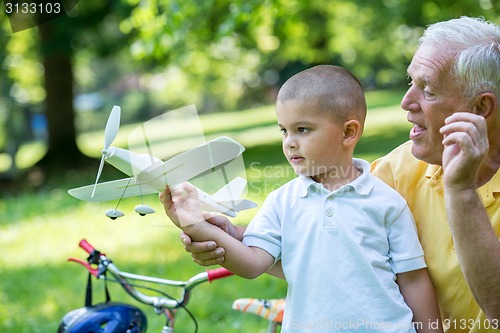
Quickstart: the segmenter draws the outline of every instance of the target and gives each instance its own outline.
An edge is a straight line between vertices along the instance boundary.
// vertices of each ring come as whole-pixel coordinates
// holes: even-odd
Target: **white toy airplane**
[[[237,142],[227,137],[220,137],[188,150],[164,161],[150,154],[140,154],[120,148],[110,146],[116,137],[118,132],[120,120],[120,107],[114,106],[108,119],[105,130],[104,148],[95,184],[68,190],[69,194],[78,199],[92,202],[113,200],[122,198],[163,192],[166,186],[176,186],[195,177],[210,173],[222,168],[227,164],[241,155],[244,150],[243,146]],[[246,179],[237,176],[213,195],[208,194],[197,188],[199,198],[205,210],[215,211],[230,216],[235,217],[239,211],[256,207],[254,202],[240,198],[246,188]],[[98,183],[105,161],[131,177],[102,183]],[[154,209],[145,205],[137,205],[134,210],[141,215],[154,213]],[[112,219],[125,215],[117,209],[109,209],[105,214]]]

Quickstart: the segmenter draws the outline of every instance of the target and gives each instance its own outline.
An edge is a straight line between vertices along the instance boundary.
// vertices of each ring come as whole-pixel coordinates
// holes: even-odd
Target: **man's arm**
[[[418,333],[427,332],[443,332],[440,314],[432,283],[426,269],[421,269],[397,274],[397,282],[405,301],[411,309],[413,313],[413,320],[416,329]]]
[[[476,191],[477,185],[481,185],[486,180],[478,178],[488,172],[488,164],[490,160],[486,157],[489,149],[486,122],[484,118],[470,113],[455,113],[447,119],[441,131],[444,136],[443,143],[445,147],[443,158],[445,198],[448,219],[459,263],[466,279],[476,300],[487,316],[492,319],[500,319],[500,285],[497,280],[500,275],[500,242],[492,227],[491,222],[481,201]],[[495,171],[490,169],[489,173],[494,174]]]
[[[193,261],[202,266],[220,265],[224,260],[225,251],[223,247],[221,247],[213,240],[202,242],[193,241],[189,235],[188,235],[182,231],[180,237],[186,251],[192,254]],[[215,225],[237,240],[242,241],[246,227],[242,226],[233,226],[230,222],[227,217],[219,215],[207,219],[207,221]],[[231,225],[231,229],[236,231],[232,234],[227,227],[227,225]]]
[[[201,210],[201,206],[197,196],[196,189],[191,185],[187,183],[183,185],[183,190],[177,189],[172,191],[167,188],[164,193],[160,195],[160,200],[164,205],[167,214],[175,225],[181,228],[185,234],[195,241],[210,241],[220,245],[225,249],[225,256],[222,266],[240,276],[248,278],[254,278],[260,275],[269,269],[274,262],[274,258],[267,252],[259,248],[246,246],[240,241],[228,234],[221,228],[206,221],[204,216]]]
[[[500,274],[500,244],[484,208],[475,190],[457,190],[447,189],[445,193],[448,218],[459,263],[472,292],[479,305],[490,319],[500,319],[500,285],[498,281]]]

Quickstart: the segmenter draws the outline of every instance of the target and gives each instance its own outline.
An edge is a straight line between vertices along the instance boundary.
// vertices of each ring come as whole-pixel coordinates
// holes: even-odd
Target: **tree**
[[[447,0],[440,2],[440,8],[431,0],[402,1],[388,0],[381,1],[359,0],[332,1],[284,0],[217,0],[197,1],[175,0],[115,0],[105,1],[80,1],[67,17],[59,18],[39,26],[39,39],[33,42],[38,48],[44,69],[45,110],[49,121],[49,145],[47,154],[40,163],[49,171],[55,166],[67,167],[72,163],[79,166],[83,157],[76,146],[73,103],[75,75],[75,59],[84,53],[95,59],[114,56],[124,50],[130,60],[147,67],[148,75],[161,79],[163,87],[156,83],[150,83],[148,89],[162,103],[174,106],[196,103],[202,111],[231,109],[270,101],[263,98],[268,91],[302,68],[320,63],[334,63],[348,68],[361,78],[366,87],[402,87],[406,79],[405,70],[416,47],[417,40],[426,24],[462,15],[477,16],[483,14],[493,21],[500,10],[500,4],[489,0]],[[11,75],[14,82],[23,85],[21,75]]]
[[[128,15],[131,7],[126,3],[114,0],[104,2],[92,1],[80,3],[75,17],[64,16],[39,26],[41,54],[45,71],[44,84],[46,93],[45,108],[49,126],[49,138],[47,154],[37,165],[45,166],[47,170],[55,170],[66,167],[79,167],[88,160],[79,150],[76,144],[75,115],[73,106],[74,92],[74,58],[75,47],[84,47],[101,56],[109,55],[119,50],[122,45],[126,45],[127,35],[112,33],[112,37],[108,39],[109,35],[104,31],[109,23],[119,21],[121,15]],[[92,43],[82,43],[84,36],[90,34],[100,37],[91,39]],[[75,40],[79,40],[82,45],[75,46]]]
[[[46,155],[38,164],[48,170],[59,170],[65,166],[72,166],[81,164],[84,159],[76,144],[76,136],[73,105],[73,67],[71,43],[71,38],[66,29],[61,29],[59,25],[67,21],[67,17],[44,24],[39,27],[40,36],[41,54],[45,73],[44,78],[44,84],[46,95],[45,102],[45,112],[48,122],[48,149]],[[59,158],[64,155],[64,159]]]
[[[128,37],[114,31],[112,36],[102,31],[108,23],[114,22],[118,25],[119,20],[128,15],[130,11],[130,6],[120,1],[84,1],[71,12],[46,23],[40,24],[37,28],[33,28],[38,34],[26,31],[17,33],[9,44],[15,44],[11,49],[10,58],[23,58],[24,66],[8,65],[9,75],[17,85],[21,86],[28,91],[33,90],[34,86],[38,87],[43,86],[43,104],[48,123],[48,147],[46,155],[36,164],[46,172],[58,173],[61,169],[84,166],[92,161],[80,152],[76,143],[75,114],[73,105],[74,93],[74,67],[75,49],[84,48],[101,57],[112,54],[128,43],[122,43]],[[40,67],[39,62],[43,67],[43,80],[27,82],[26,76],[34,68]],[[28,93],[30,101],[21,101],[20,103],[35,103],[41,100]],[[26,49],[30,50],[28,55]]]
[[[262,96],[266,73],[273,70],[282,76],[277,82],[284,82],[290,74],[305,67],[320,63],[334,63],[348,68],[364,81],[366,87],[391,88],[404,86],[406,79],[406,68],[416,48],[417,41],[426,25],[434,22],[464,15],[474,16],[485,15],[491,20],[495,19],[495,13],[500,13],[500,4],[487,0],[441,1],[439,7],[431,0],[404,1],[386,0],[382,1],[360,0],[329,1],[287,0],[219,0],[205,1],[201,4],[191,1],[164,0],[144,2],[133,10],[130,17],[125,20],[128,31],[134,31],[137,35],[137,57],[143,60],[153,60],[160,63],[177,65],[191,77],[204,77],[193,82],[202,82],[203,88],[220,97],[215,87],[210,89],[211,84],[226,85],[225,89],[218,88],[226,94],[235,88],[228,86],[238,80],[241,87],[236,97],[241,98],[255,90],[253,97]],[[239,70],[231,66],[238,63],[242,66]],[[253,63],[249,65],[248,54],[252,57]],[[225,83],[216,78],[225,77]],[[203,73],[196,70],[203,67]]]

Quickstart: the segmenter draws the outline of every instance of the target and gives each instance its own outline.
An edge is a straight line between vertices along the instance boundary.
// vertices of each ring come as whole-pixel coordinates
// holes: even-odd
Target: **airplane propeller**
[[[95,193],[96,187],[103,169],[105,159],[109,156],[109,150],[110,146],[116,137],[118,133],[120,122],[120,118],[121,108],[118,106],[114,106],[110,114],[106,124],[104,138],[104,147],[102,151],[102,155],[94,187],[92,192],[91,197],[93,197]]]

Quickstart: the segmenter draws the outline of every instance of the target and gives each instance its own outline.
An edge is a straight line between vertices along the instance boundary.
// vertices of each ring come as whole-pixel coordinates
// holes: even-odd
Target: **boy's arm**
[[[186,251],[190,253],[195,263],[202,266],[220,265],[224,260],[224,250],[222,247],[218,247],[217,243],[212,240],[204,242],[195,242],[185,233],[181,230],[180,237]],[[237,240],[242,241],[246,227],[244,226],[232,225],[226,216],[220,215],[215,215],[205,220],[216,226]]]
[[[194,241],[185,233],[182,230],[180,237],[186,251],[190,253],[194,261],[201,266],[205,266],[220,265],[224,260],[225,250],[212,240],[204,242],[198,242]],[[239,241],[242,241],[246,226],[232,225],[226,216],[216,215],[205,220],[218,227],[232,237]]]
[[[397,274],[397,282],[405,301],[411,309],[414,315],[413,320],[416,329],[418,333],[427,332],[443,332],[440,314],[432,283],[426,269],[421,269]]]
[[[191,185],[186,183],[183,187],[183,191],[166,189],[164,193],[160,195],[160,199],[164,205],[167,214],[173,222],[180,228],[194,241],[213,241],[219,246],[225,249],[224,261],[221,265],[236,274],[246,278],[255,278],[268,270],[274,264],[274,257],[267,252],[259,248],[246,246],[240,241],[227,234],[226,232],[215,225],[207,222],[205,217],[202,212],[200,203],[197,197],[196,188]]]
[[[192,241],[188,235],[182,231],[181,234],[181,240],[184,245],[186,251],[190,253],[193,259],[193,261],[202,266],[221,265],[225,259],[225,251],[223,247],[218,247],[217,243],[212,240],[204,242],[198,242]],[[226,228],[221,226],[216,220],[214,224],[214,218],[220,218],[227,220],[226,216],[216,216],[206,220],[216,226],[232,237],[239,241],[243,239],[243,234],[246,227],[240,226],[234,226],[237,233],[242,235],[238,237],[236,234],[232,234]],[[272,276],[285,280],[285,278],[281,264],[281,260],[278,260],[266,273]]]
[[[283,271],[281,263],[281,260],[280,260],[276,262],[266,273],[270,275],[281,279],[286,280],[286,278]]]
[[[204,221],[184,227],[183,231],[196,241],[203,241],[212,240],[225,249],[225,257],[224,261],[221,265],[237,275],[247,278],[254,278],[259,276],[269,270],[274,263],[274,257],[264,250],[256,247],[249,247],[229,235],[219,228],[205,221]]]

